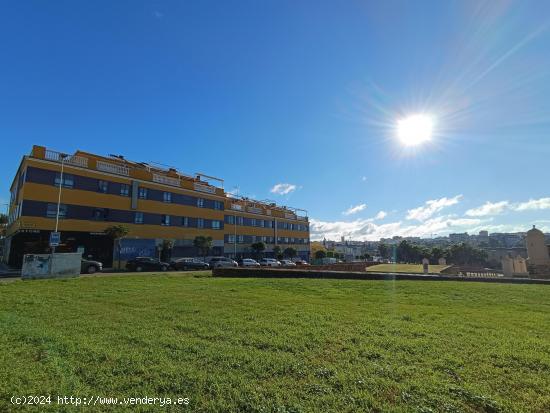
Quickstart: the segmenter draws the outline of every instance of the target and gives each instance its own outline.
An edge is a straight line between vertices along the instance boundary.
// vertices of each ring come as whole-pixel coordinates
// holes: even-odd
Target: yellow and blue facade
[[[82,251],[109,266],[113,260],[113,241],[103,233],[108,226],[122,224],[130,231],[121,244],[121,258],[125,260],[138,255],[155,255],[165,240],[171,241],[171,256],[192,256],[200,254],[192,244],[196,236],[209,236],[213,239],[211,255],[224,255],[230,257],[244,257],[252,255],[251,244],[262,241],[266,246],[265,256],[270,256],[275,246],[282,248],[293,247],[303,259],[309,259],[309,224],[306,212],[272,203],[232,197],[225,192],[221,180],[201,174],[186,175],[173,168],[163,168],[145,163],[130,161],[121,156],[101,156],[81,151],[69,156],[40,146],[34,146],[30,155],[24,156],[12,183],[4,259],[11,265],[20,266],[24,254],[49,252],[49,235],[55,228],[59,190],[61,184],[61,195],[58,230],[61,234],[61,244],[56,251],[65,252]]]

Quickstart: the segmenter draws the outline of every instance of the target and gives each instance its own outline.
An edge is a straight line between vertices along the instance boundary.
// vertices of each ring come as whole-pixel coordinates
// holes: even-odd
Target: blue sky
[[[2,62],[0,69],[0,131],[5,156],[0,165],[2,200],[7,202],[9,186],[21,156],[29,152],[33,143],[64,151],[80,149],[103,154],[123,154],[132,160],[160,162],[190,173],[199,171],[224,178],[228,189],[239,188],[240,194],[307,209],[312,220],[312,238],[350,236],[354,239],[376,239],[381,236],[442,234],[485,229],[492,231],[527,230],[533,223],[550,232],[550,168],[550,3],[546,1],[473,1],[296,2],[274,1],[127,2],[21,1],[3,4],[0,19]],[[429,143],[413,149],[399,146],[394,127],[399,119],[415,113],[430,113],[435,121],[434,137]]]

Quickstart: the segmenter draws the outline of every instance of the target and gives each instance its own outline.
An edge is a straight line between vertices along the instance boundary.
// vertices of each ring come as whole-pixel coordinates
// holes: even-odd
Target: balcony
[[[96,165],[97,170],[125,176],[129,176],[130,172],[129,168],[125,166],[106,162],[97,160]]]
[[[179,187],[180,185],[180,179],[178,178],[170,177],[158,174],[153,174],[153,182]]]
[[[62,154],[62,153],[50,150],[45,150],[45,159],[61,163],[63,159],[63,162],[63,163],[86,168],[88,167],[88,159],[82,156],[70,155]],[[64,161],[63,158],[64,156]]]

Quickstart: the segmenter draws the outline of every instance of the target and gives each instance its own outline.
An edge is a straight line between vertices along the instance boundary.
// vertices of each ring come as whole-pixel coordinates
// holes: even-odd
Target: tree
[[[5,236],[8,220],[8,216],[5,214],[0,213],[0,237],[4,237]]]
[[[326,257],[326,252],[323,250],[317,250],[315,253],[315,258],[318,259],[322,259]]]
[[[209,235],[208,237],[200,236],[196,236],[193,242],[194,246],[198,249],[203,257],[203,261],[208,254],[212,246],[213,239]]]
[[[164,239],[161,245],[161,260],[164,261],[168,261],[171,257],[171,253],[173,246],[173,242],[172,240]]]
[[[313,258],[314,257],[317,251],[321,250],[326,252],[326,249],[322,243],[318,241],[312,241],[310,244],[310,254]]]
[[[260,241],[252,244],[250,246],[253,251],[256,258],[261,258],[261,256],[265,250],[266,246],[265,247],[265,243]]]
[[[273,253],[275,258],[277,259],[281,259],[282,257],[282,250],[280,246],[276,245],[273,248]]]
[[[297,251],[295,248],[291,247],[287,247],[284,251],[284,256],[291,259],[297,256]]]
[[[444,255],[444,251],[441,248],[437,247],[433,247],[430,253],[430,258],[433,264],[438,264],[440,257],[441,259]]]
[[[106,228],[104,231],[107,236],[112,239],[114,244],[116,244],[117,249],[118,263],[118,270],[121,266],[121,242],[120,240],[124,238],[129,233],[129,229],[123,225],[114,225]]]
[[[383,259],[385,259],[389,258],[389,249],[387,245],[383,243],[380,243],[378,246],[378,251],[380,255]]]
[[[487,261],[487,252],[483,250],[474,247],[469,244],[463,243],[451,245],[445,252],[445,256],[448,262],[459,265],[485,265]]]

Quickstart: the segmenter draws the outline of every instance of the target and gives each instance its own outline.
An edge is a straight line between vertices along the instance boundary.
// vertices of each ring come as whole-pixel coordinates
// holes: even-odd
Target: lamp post
[[[234,220],[234,258],[236,261],[237,257],[237,216],[235,213]]]
[[[58,230],[59,219],[60,205],[61,197],[63,181],[64,167],[64,162],[68,155],[63,153],[58,156],[61,158],[61,168],[58,193],[58,198],[56,216],[55,231],[57,234]],[[52,254],[55,253],[55,246],[52,246]]]

